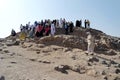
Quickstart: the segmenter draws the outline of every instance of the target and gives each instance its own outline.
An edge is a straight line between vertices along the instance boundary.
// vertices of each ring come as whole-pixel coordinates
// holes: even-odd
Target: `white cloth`
[[[53,24],[51,24],[51,35],[53,35],[54,37],[55,31],[55,25]]]

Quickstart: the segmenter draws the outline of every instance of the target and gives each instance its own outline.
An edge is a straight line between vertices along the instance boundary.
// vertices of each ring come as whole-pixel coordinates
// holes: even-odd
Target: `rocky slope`
[[[93,29],[87,30],[83,28],[75,28],[73,33],[71,33],[68,35],[64,35],[64,31],[58,27],[57,31],[56,36],[52,37],[49,36],[41,38],[38,40],[31,40],[27,39],[26,41],[22,42],[18,39],[14,42],[12,41],[10,36],[5,39],[1,39],[0,42],[0,80],[120,80],[120,38],[118,38],[107,35],[101,31],[100,31]],[[95,37],[96,41],[95,54],[97,55],[92,55],[86,54],[86,49],[87,45],[86,38],[86,32],[88,32],[90,30]]]

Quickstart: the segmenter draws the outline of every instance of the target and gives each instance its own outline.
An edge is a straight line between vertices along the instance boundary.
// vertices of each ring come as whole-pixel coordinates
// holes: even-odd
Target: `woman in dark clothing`
[[[73,22],[70,22],[70,31],[72,34],[73,30],[73,26],[74,28]]]

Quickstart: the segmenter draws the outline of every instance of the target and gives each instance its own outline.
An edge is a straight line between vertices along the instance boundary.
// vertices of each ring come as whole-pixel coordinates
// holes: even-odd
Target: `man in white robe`
[[[55,26],[53,22],[51,25],[51,36],[54,36],[55,32]]]
[[[91,34],[90,32],[86,33],[88,34],[87,39],[88,44],[87,51],[89,54],[93,54],[94,53],[94,49],[95,45],[94,38]]]

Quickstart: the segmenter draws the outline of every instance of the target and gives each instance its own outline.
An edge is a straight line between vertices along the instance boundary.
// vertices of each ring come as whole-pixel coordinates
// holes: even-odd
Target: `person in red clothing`
[[[47,37],[50,33],[50,26],[47,24],[46,23],[45,30],[45,34]]]
[[[43,27],[40,23],[36,28],[36,36],[38,37],[42,37],[43,35]]]

